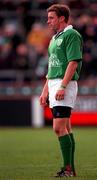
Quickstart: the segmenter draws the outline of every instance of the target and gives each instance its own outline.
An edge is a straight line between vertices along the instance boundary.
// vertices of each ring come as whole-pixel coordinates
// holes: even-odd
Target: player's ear
[[[65,17],[64,16],[60,16],[59,22],[60,21],[61,22],[65,21]]]

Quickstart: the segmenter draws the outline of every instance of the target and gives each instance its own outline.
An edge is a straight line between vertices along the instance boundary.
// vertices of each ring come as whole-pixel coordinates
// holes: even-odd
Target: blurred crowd
[[[26,70],[29,71],[31,69],[32,73],[29,80],[31,81],[44,79],[47,72],[48,56],[47,50],[49,42],[53,34],[48,28],[46,23],[47,19],[47,15],[46,10],[49,6],[55,3],[64,3],[68,5],[71,9],[71,24],[82,34],[84,42],[83,66],[80,79],[82,81],[90,79],[93,79],[97,78],[97,0],[13,0],[0,0],[0,70],[21,70],[22,72]]]

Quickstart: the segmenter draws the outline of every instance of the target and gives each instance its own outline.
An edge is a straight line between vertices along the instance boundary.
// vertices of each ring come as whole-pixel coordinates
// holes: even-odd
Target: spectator
[[[2,0],[0,3],[0,27],[1,25],[0,32],[0,69],[16,69],[27,70],[32,69],[33,72],[36,73],[37,79],[43,79],[46,73],[45,68],[46,70],[47,54],[47,50],[48,44],[52,35],[50,33],[45,23],[46,17],[44,11],[48,6],[54,3],[67,3],[72,10],[72,17],[71,21],[74,27],[82,34],[84,41],[84,50],[82,76],[81,74],[80,80],[87,79],[91,77],[97,77],[97,32],[97,15],[96,10],[97,12],[97,4],[96,0],[85,0],[87,1],[79,0],[56,0],[58,1],[52,0],[19,0],[15,1],[11,0]],[[43,14],[40,19],[40,13]]]

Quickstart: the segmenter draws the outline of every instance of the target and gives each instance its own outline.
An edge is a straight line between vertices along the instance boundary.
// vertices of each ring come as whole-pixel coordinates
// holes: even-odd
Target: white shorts
[[[65,94],[64,99],[59,101],[55,99],[55,96],[57,91],[60,87],[61,85],[62,79],[52,79],[54,80],[50,80],[48,81],[49,97],[49,104],[50,108],[52,108],[56,106],[67,106],[73,108],[74,108],[75,103],[77,95],[78,89],[77,81],[70,81],[65,90]]]

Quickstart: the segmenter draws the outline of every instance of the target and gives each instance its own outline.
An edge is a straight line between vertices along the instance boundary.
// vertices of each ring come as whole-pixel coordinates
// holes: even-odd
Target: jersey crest
[[[58,39],[57,42],[57,46],[60,46],[62,43],[63,39]]]

